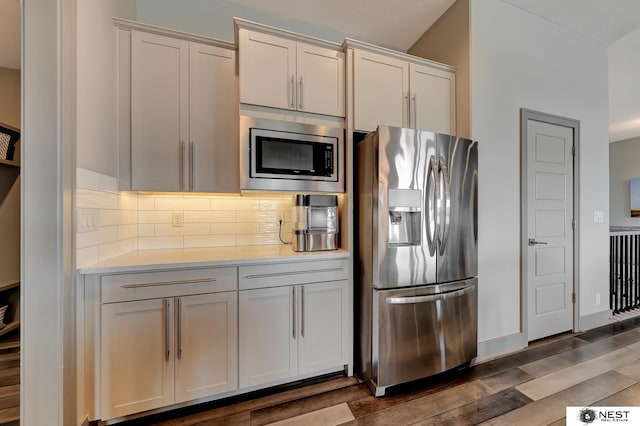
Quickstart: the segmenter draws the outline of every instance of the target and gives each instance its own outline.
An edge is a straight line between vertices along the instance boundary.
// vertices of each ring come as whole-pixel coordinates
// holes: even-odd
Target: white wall
[[[605,302],[608,291],[608,133],[607,50],[606,45],[565,29],[499,0],[471,1],[471,92],[472,138],[479,140],[479,341],[485,341],[520,332],[520,221],[519,214],[520,190],[519,109],[525,108],[579,120],[581,133],[580,148],[580,199],[578,223],[580,233],[579,306],[581,317],[605,310],[609,306],[595,306],[595,293],[601,293]],[[593,223],[593,210],[605,211],[605,223]]]
[[[640,133],[640,87],[638,80],[640,69],[640,29],[638,29],[611,44],[608,49],[609,57],[609,93],[611,122],[610,127],[610,141],[618,141],[638,137]]]
[[[240,6],[220,0],[190,0],[187,7],[185,2],[170,0],[137,0],[136,19],[141,22],[197,34],[227,41],[234,42],[233,17],[243,18],[299,33],[341,43],[344,39],[346,34],[324,29],[256,10]]]
[[[630,217],[629,183],[631,179],[636,179],[640,178],[640,168],[639,164],[640,154],[640,138],[635,138],[617,142],[609,144],[610,183],[610,226],[640,227],[640,218],[636,217]]]
[[[132,19],[135,15],[135,0],[105,0],[96,2],[77,1],[78,28],[77,50],[77,163],[79,167],[115,177],[117,173],[116,78],[115,68],[116,48],[115,30],[112,20],[114,16]]]

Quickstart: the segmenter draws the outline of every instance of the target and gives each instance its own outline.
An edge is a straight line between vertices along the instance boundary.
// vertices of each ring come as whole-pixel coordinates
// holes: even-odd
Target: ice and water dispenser
[[[337,195],[321,195],[297,194],[294,196],[293,217],[293,249],[298,252],[309,251],[336,250],[338,247],[338,230],[339,224]]]
[[[388,194],[388,242],[389,246],[404,246],[421,245],[422,219],[422,210],[421,206],[422,194],[420,190],[400,189],[389,189]]]

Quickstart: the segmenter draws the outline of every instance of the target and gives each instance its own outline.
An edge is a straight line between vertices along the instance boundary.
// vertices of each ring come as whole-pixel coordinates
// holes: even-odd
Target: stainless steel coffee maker
[[[298,252],[309,251],[336,250],[338,247],[338,204],[336,195],[321,195],[297,194],[294,196],[293,211],[293,249]]]

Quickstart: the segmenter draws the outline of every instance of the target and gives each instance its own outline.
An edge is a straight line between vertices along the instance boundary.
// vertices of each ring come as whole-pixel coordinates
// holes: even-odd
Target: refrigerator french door
[[[357,145],[356,184],[357,191],[358,247],[357,323],[359,340],[356,371],[369,385],[376,396],[382,396],[390,386],[425,377],[468,363],[477,355],[477,143],[463,138],[421,130],[379,126],[376,132],[370,134]]]

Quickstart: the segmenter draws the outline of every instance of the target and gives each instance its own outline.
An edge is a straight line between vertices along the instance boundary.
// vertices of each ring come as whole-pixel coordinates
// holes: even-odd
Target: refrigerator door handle
[[[451,205],[450,184],[450,180],[448,171],[444,157],[440,156],[439,163],[439,173],[442,177],[443,183],[443,189],[442,193],[443,197],[440,209],[444,210],[443,221],[439,222],[438,227],[442,226],[442,236],[438,235],[439,241],[439,255],[444,255],[450,227],[450,211]]]
[[[427,243],[430,256],[434,256],[436,251],[436,236],[438,231],[437,226],[436,215],[433,208],[437,208],[437,203],[434,203],[434,198],[431,194],[432,181],[433,182],[435,195],[435,200],[439,199],[439,182],[436,175],[437,166],[436,161],[434,156],[431,156],[429,163],[427,174],[427,181],[425,193],[426,201],[426,209],[425,207],[427,221],[426,225]]]
[[[449,292],[435,294],[433,295],[414,296],[406,297],[388,297],[384,299],[387,304],[397,304],[395,305],[412,304],[425,303],[449,299],[462,296],[472,291],[475,286],[473,283],[463,288]]]

